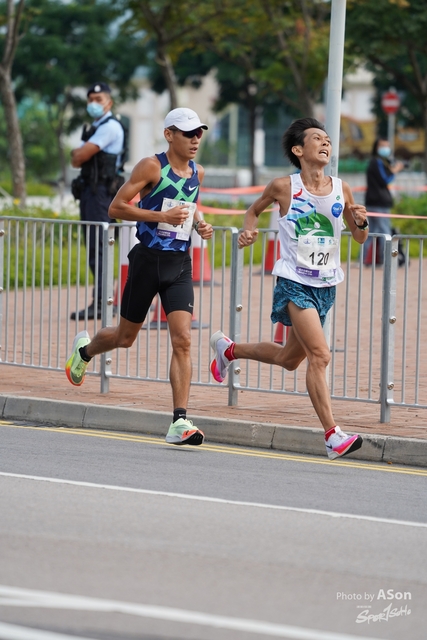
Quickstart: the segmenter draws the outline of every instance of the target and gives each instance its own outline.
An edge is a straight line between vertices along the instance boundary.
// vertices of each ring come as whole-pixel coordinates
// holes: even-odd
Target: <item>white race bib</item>
[[[328,236],[318,236],[304,235],[298,237],[297,260],[297,272],[314,277],[319,277],[323,278],[332,276],[337,268],[336,259],[339,248],[339,239]]]
[[[194,216],[197,206],[195,203],[189,202],[182,200],[176,200],[164,197],[161,211],[166,211],[176,206],[186,206],[189,210],[189,215],[182,225],[172,225],[164,222],[158,223],[156,234],[161,237],[166,238],[170,238],[184,241],[188,241],[190,237],[192,229]]]

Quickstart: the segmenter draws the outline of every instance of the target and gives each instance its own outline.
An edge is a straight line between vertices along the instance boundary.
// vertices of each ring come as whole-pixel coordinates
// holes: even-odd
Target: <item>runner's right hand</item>
[[[179,226],[183,224],[189,215],[189,208],[185,206],[176,206],[171,208],[166,211],[162,212],[164,217],[162,221],[169,224]]]

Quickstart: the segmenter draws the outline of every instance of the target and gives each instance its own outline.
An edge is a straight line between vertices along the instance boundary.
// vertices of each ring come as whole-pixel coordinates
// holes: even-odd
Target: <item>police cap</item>
[[[102,93],[102,92],[111,94],[111,89],[108,84],[107,84],[103,82],[97,82],[90,87],[87,92],[87,96],[92,93]]]

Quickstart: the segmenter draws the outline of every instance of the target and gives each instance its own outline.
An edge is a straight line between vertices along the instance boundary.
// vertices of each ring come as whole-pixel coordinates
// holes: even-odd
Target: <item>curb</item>
[[[16,419],[72,428],[98,429],[164,436],[170,420],[170,413],[91,404],[85,404],[36,398],[28,398],[0,395],[0,414],[3,419]],[[277,450],[309,455],[324,456],[323,430],[311,428],[200,416],[194,416],[198,426],[205,432],[208,442],[212,442]],[[363,434],[363,447],[352,455],[352,459],[374,462],[391,463],[421,467],[427,467],[427,440],[379,435]]]

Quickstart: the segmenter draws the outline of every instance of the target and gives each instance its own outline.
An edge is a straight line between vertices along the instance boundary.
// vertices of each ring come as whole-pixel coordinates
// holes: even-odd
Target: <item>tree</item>
[[[263,105],[270,103],[285,105],[290,112],[298,116],[313,116],[314,106],[321,97],[327,73],[328,61],[330,4],[316,0],[255,0],[249,3],[245,0],[189,0],[185,3],[181,0],[126,0],[132,14],[125,24],[128,30],[138,29],[144,31],[144,40],[153,52],[151,60],[153,87],[160,92],[167,89],[171,97],[171,109],[177,106],[176,86],[189,80],[193,82],[215,68],[221,93],[215,107],[219,109],[231,103],[241,104],[248,110],[251,134],[251,162],[254,175],[253,156],[255,122]]]
[[[255,0],[249,4],[246,0],[235,0],[223,6],[224,14],[214,17],[189,32],[179,41],[179,48],[172,42],[169,49],[174,60],[174,70],[180,84],[190,77],[194,79],[214,68],[220,91],[215,107],[218,111],[231,103],[241,104],[248,111],[250,132],[250,163],[252,171],[252,181],[256,181],[254,161],[254,145],[256,122],[262,108],[267,104],[285,105],[291,114],[308,116],[313,115],[314,104],[319,100],[327,74],[329,38],[329,8],[327,4],[311,0],[290,0],[284,4],[282,0]],[[154,87],[159,91],[164,88],[157,75]]]
[[[219,112],[226,108],[230,104],[238,104],[244,106],[248,113],[250,141],[248,163],[251,169],[253,185],[257,183],[256,169],[254,161],[255,132],[256,120],[263,105],[272,100],[261,84],[256,82],[255,73],[260,61],[260,51],[250,46],[241,51],[240,56],[233,48],[233,38],[223,40],[220,55],[207,36],[203,39],[203,47],[193,47],[182,52],[174,66],[174,72],[177,84],[182,86],[188,83],[194,86],[199,86],[204,76],[214,69],[219,89],[219,93],[214,105],[214,109]],[[152,82],[152,88],[159,93],[165,90],[164,80],[156,66],[151,69],[150,78]],[[230,24],[229,15],[226,23]]]
[[[302,116],[310,117],[314,116],[314,105],[319,101],[327,75],[330,25],[330,9],[327,3],[316,0],[291,0],[285,3],[281,0],[260,0],[262,8],[268,18],[270,30],[277,43],[277,56],[265,70],[260,69],[260,77],[264,79],[278,98]]]
[[[125,0],[125,4],[132,12],[131,17],[126,21],[125,28],[126,32],[130,34],[143,31],[143,42],[153,53],[152,61],[159,69],[170,97],[170,110],[178,107],[177,90],[177,80],[175,74],[174,66],[179,56],[202,28],[206,28],[215,19],[222,19],[226,6],[233,0],[189,0],[185,2],[177,0]]]
[[[427,5],[425,0],[376,0],[374,4],[369,0],[350,0],[347,16],[347,49],[361,61],[367,61],[367,67],[380,77],[379,86],[389,85],[404,89],[407,95],[403,103],[403,111],[407,119],[421,117],[425,138],[424,167],[427,171],[427,41],[425,35],[427,31]],[[417,103],[418,109],[411,104],[414,99]]]
[[[55,133],[52,129],[47,108],[36,98],[35,100],[30,97],[21,101],[18,107],[19,124],[22,136],[25,158],[26,180],[34,179],[39,182],[55,180],[58,173],[58,162]],[[4,115],[4,109],[0,107],[0,174],[8,176],[10,172],[10,162],[6,133],[6,125]]]
[[[25,205],[26,194],[25,179],[25,163],[22,138],[17,112],[17,108],[12,79],[12,68],[17,48],[21,35],[20,29],[25,0],[19,0],[16,5],[13,0],[7,0],[7,5],[2,7],[7,9],[6,17],[2,16],[2,25],[4,30],[0,33],[0,44],[2,51],[0,66],[0,95],[3,106],[6,122],[6,129],[12,177],[12,184],[13,196],[20,200],[21,204]]]
[[[21,99],[29,95],[38,95],[49,113],[49,120],[57,140],[57,152],[62,175],[64,179],[68,162],[63,145],[64,134],[72,133],[86,118],[86,94],[78,90],[98,81],[108,82],[119,91],[120,99],[136,95],[136,89],[131,82],[136,68],[145,62],[144,51],[135,39],[122,33],[119,28],[121,9],[117,4],[100,0],[76,0],[70,4],[56,0],[26,0],[33,11],[33,16],[27,32],[17,51],[14,69],[15,73],[16,95]]]

